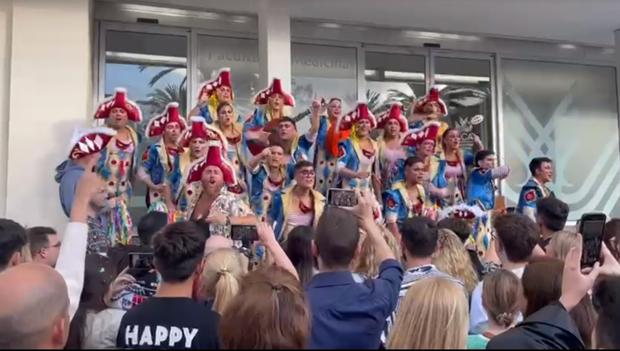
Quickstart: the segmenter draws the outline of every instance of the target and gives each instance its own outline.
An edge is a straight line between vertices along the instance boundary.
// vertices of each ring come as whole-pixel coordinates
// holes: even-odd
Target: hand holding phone
[[[234,241],[239,241],[251,243],[259,240],[259,238],[256,225],[231,225],[231,239]]]
[[[329,188],[327,195],[327,204],[338,207],[355,207],[358,203],[358,199],[356,194],[354,190],[343,189],[333,188]]]
[[[588,268],[593,267],[596,262],[599,261],[601,254],[601,249],[603,241],[604,229],[606,221],[606,215],[603,213],[585,213],[579,222],[578,230],[582,237],[582,244],[581,267],[584,268]]]

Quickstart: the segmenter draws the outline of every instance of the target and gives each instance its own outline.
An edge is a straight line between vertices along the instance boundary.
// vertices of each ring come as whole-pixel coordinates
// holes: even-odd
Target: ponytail
[[[214,299],[213,310],[217,312],[221,315],[230,302],[237,294],[239,290],[239,283],[236,277],[235,277],[229,272],[227,268],[222,268],[218,273],[218,277],[217,281],[215,285],[215,294]]]

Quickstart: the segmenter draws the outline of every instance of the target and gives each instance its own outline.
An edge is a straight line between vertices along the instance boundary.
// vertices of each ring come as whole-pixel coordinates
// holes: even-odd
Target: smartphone
[[[357,205],[358,200],[354,190],[341,189],[335,188],[329,188],[327,194],[327,203],[330,205],[340,207],[353,207]]]
[[[251,242],[258,241],[259,239],[256,227],[255,225],[231,225],[231,239],[234,241]]]
[[[606,223],[606,215],[603,213],[587,213],[582,215],[578,227],[578,231],[582,236],[582,249],[581,266],[582,268],[591,267],[599,260],[603,239],[605,223]]]
[[[136,278],[140,277],[147,274],[154,268],[153,263],[153,253],[143,252],[131,252],[128,254],[129,258],[129,268],[128,273]]]

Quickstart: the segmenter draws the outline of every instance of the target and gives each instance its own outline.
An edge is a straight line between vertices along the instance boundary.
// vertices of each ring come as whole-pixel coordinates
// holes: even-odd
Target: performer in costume
[[[76,130],[71,139],[68,157],[57,169],[56,181],[60,184],[59,189],[61,204],[66,216],[70,217],[71,210],[78,181],[85,172],[91,172],[102,156],[102,152],[117,133],[111,128],[100,127],[83,130]],[[87,253],[105,253],[112,244],[112,238],[108,236],[107,226],[110,210],[116,207],[116,197],[109,199],[105,187],[102,187],[91,201],[87,222],[88,228]]]
[[[233,106],[228,103],[222,103],[217,108],[218,119],[214,125],[218,128],[225,137],[227,142],[226,153],[226,157],[234,167],[237,183],[234,188],[228,189],[238,194],[246,196],[249,192],[248,186],[249,182],[245,180],[248,177],[246,168],[247,162],[244,153],[244,146],[242,142],[242,127],[239,123],[235,121]]]
[[[371,130],[375,129],[377,124],[375,116],[369,110],[367,104],[359,102],[356,109],[344,116],[340,124],[340,130],[352,130],[350,138],[341,142],[339,148],[339,158],[337,171],[339,175],[339,183],[342,188],[349,189],[358,189],[362,190],[366,189],[373,190],[377,195],[378,189],[372,189],[371,176],[373,171],[373,167],[378,150],[377,143],[371,139],[370,134]]]
[[[315,172],[313,165],[310,161],[303,160],[297,163],[294,170],[295,177],[295,181],[294,185],[279,191],[274,194],[273,204],[270,209],[268,219],[271,224],[275,226],[274,231],[278,240],[282,242],[286,241],[289,232],[294,228],[298,226],[311,226],[316,227],[324,209],[325,203],[325,199],[323,195],[313,189],[315,181]]]
[[[319,125],[319,116],[313,114],[311,121],[311,126],[306,134],[299,136],[295,121],[287,116],[280,119],[277,130],[277,138],[284,151],[284,159],[283,161],[286,166],[286,173],[285,186],[288,186],[294,177],[294,165],[301,160],[308,160],[310,161],[314,159],[314,145],[316,138]]]
[[[402,111],[402,104],[398,103],[393,103],[388,111],[378,117],[378,128],[383,129],[383,133],[377,142],[379,150],[378,156],[376,162],[375,176],[377,183],[376,187],[380,189],[382,193],[385,191],[390,190],[395,183],[404,179],[404,163],[407,156],[406,148],[401,143],[402,139],[407,130],[407,120]]]
[[[327,105],[327,116],[321,116],[315,151],[316,182],[315,189],[325,195],[328,188],[335,186],[336,177],[337,175],[336,170],[338,154],[338,146],[339,142],[349,138],[350,130],[342,131],[338,131],[336,127],[338,119],[342,117],[342,100],[339,98],[331,98]]]
[[[194,220],[203,219],[210,224],[210,235],[221,235],[230,237],[230,225],[252,225],[256,224],[256,218],[249,207],[240,196],[229,191],[228,187],[234,187],[236,183],[234,168],[223,156],[222,148],[216,142],[208,148],[206,157],[192,163],[185,181],[185,204],[179,204],[177,210],[184,212],[176,216]],[[171,202],[168,206],[175,207]]]
[[[138,134],[128,125],[129,121],[138,122],[142,120],[141,110],[137,104],[127,98],[127,91],[122,88],[117,88],[114,95],[100,104],[95,114],[94,119],[105,119],[107,126],[114,129],[117,133],[102,152],[102,156],[97,165],[97,171],[107,183],[106,190],[109,198],[116,199],[115,206],[108,213],[105,226],[108,231],[108,236],[112,245],[121,244],[126,245],[133,234],[132,222],[127,205],[131,195],[131,182],[132,170],[136,162],[135,157],[135,151],[139,142]]]
[[[249,160],[251,156],[259,154],[262,150],[270,144],[270,141],[275,141],[276,136],[271,133],[277,128],[279,120],[283,117],[291,117],[292,109],[295,105],[295,101],[292,95],[283,90],[280,79],[274,78],[272,84],[267,88],[259,92],[255,97],[254,102],[257,107],[252,115],[245,122],[243,128],[243,139],[245,158]]]
[[[430,122],[426,125],[418,129],[409,130],[403,139],[402,144],[403,146],[407,147],[407,154],[413,154],[424,161],[424,170],[429,178],[431,175],[431,160],[435,153],[435,149],[437,137],[440,128],[440,124],[436,122]]]
[[[554,193],[545,185],[553,180],[553,170],[552,159],[545,157],[533,158],[529,165],[529,169],[531,174],[531,178],[527,182],[521,189],[517,208],[518,212],[525,214],[533,220],[536,221],[536,204],[537,200],[551,196],[555,196]]]
[[[467,178],[467,166],[473,165],[474,157],[470,152],[463,153],[460,146],[461,139],[459,129],[449,128],[443,134],[441,138],[442,150],[431,159],[431,178],[434,185],[439,189],[448,188],[449,194],[448,198],[437,200],[441,208],[458,204],[465,202]],[[479,138],[475,136],[474,146],[478,149],[484,149]]]
[[[431,88],[427,95],[426,95],[416,102],[413,109],[413,121],[410,125],[410,129],[418,129],[423,127],[430,123],[439,123],[439,132],[437,136],[442,136],[445,131],[449,127],[447,123],[440,120],[448,115],[448,110],[444,101],[440,98],[439,90],[436,86]],[[436,145],[440,145],[440,140],[436,140]]]
[[[278,144],[273,144],[250,161],[249,166],[252,170],[251,197],[251,206],[256,215],[263,220],[272,202],[273,194],[280,190],[284,187],[287,176],[286,165],[283,160],[284,158],[284,150],[282,146]]]
[[[231,107],[235,122],[238,122],[242,120],[241,115],[235,112],[235,110],[233,106],[234,96],[231,79],[230,68],[221,68],[214,79],[204,82],[199,88],[197,105],[190,111],[190,116],[202,116],[208,124],[212,124],[218,120],[218,106],[223,103],[228,103]]]
[[[510,168],[506,165],[496,167],[496,161],[495,152],[488,150],[483,150],[476,153],[475,160],[475,166],[470,175],[467,190],[467,203],[470,205],[477,205],[481,206],[483,210],[492,210],[495,205],[495,193],[496,187],[494,183],[494,179],[504,179],[510,174]]]
[[[435,220],[437,216],[437,208],[430,199],[427,194],[432,192],[439,196],[445,195],[444,191],[435,188],[428,182],[428,178],[425,171],[424,161],[416,156],[407,158],[404,164],[404,180],[397,182],[390,190],[383,192],[383,197],[385,217],[387,227],[395,236],[400,237],[398,225],[408,218],[416,216],[425,216]]]
[[[171,194],[177,194],[181,187],[183,169],[189,164],[189,156],[180,144],[181,135],[187,128],[184,117],[180,116],[178,103],[172,102],[167,105],[163,113],[152,118],[146,126],[145,135],[150,138],[161,138],[158,142],[149,146],[143,155],[141,166],[138,170],[138,176],[147,186],[146,203],[150,210],[165,211],[165,201],[162,197],[165,186],[169,186]]]
[[[183,173],[182,180],[186,179],[192,164],[197,161],[205,157],[206,153],[210,146],[218,146],[222,151],[227,149],[227,141],[225,136],[216,128],[207,124],[203,117],[195,116],[190,118],[191,122],[191,128],[186,131],[182,138],[182,147],[189,148],[190,156],[190,163],[185,166]],[[186,189],[187,185],[183,180],[179,193],[171,194],[176,201],[178,209],[182,213],[186,211],[189,202]],[[180,218],[171,218],[171,221],[176,221]],[[193,191],[189,191],[190,196]]]
[[[468,205],[463,203],[445,208],[439,215],[439,220],[450,217],[467,220],[472,227],[472,234],[465,243],[466,246],[471,245],[475,246],[477,252],[480,257],[485,256],[486,252],[489,248],[491,241],[492,226],[491,225],[491,211],[485,211],[477,205]]]

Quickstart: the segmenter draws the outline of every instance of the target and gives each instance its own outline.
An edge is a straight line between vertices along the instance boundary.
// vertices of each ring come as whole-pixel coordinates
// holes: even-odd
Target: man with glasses
[[[296,226],[316,226],[325,206],[325,198],[320,192],[313,190],[316,176],[312,162],[303,160],[296,163],[294,169],[294,176],[295,184],[274,194],[272,205],[268,213],[269,220],[274,226],[277,239],[281,242],[285,241],[289,232]]]
[[[32,227],[27,230],[32,258],[33,262],[41,263],[53,267],[55,267],[60,250],[61,244],[60,238],[53,228],[45,227]]]

